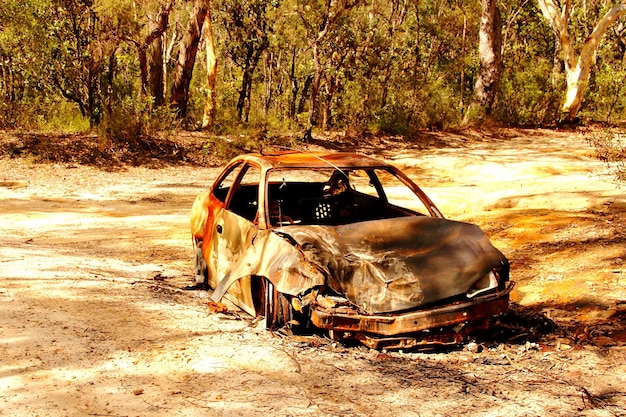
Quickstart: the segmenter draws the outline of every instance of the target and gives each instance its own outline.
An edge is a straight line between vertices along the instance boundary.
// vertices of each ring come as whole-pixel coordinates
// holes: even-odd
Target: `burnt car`
[[[509,280],[509,263],[503,254],[493,246],[478,226],[446,219],[429,198],[409,177],[395,167],[370,157],[349,153],[279,151],[238,156],[229,163],[210,189],[197,196],[192,209],[191,229],[196,251],[195,276],[197,286],[213,289],[212,300],[218,303],[224,296],[252,316],[264,316],[267,329],[286,327],[325,331],[335,340],[357,340],[372,348],[400,348],[460,344],[474,330],[485,328],[491,318],[507,311],[512,284]]]

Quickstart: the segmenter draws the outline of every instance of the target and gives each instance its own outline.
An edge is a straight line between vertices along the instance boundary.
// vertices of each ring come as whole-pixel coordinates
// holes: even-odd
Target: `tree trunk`
[[[1,70],[0,79],[0,91],[4,89],[4,99],[6,104],[14,102],[16,98],[15,93],[14,84],[14,80],[12,66],[12,57],[2,55],[0,58],[0,72]]]
[[[270,107],[272,103],[273,99],[274,67],[274,54],[269,52],[266,56],[264,68],[264,117],[267,118],[269,114]]]
[[[149,75],[148,82],[150,93],[154,99],[155,106],[161,106],[165,104],[165,99],[163,86],[164,86],[163,80],[164,76],[163,65],[163,41],[162,37],[158,37],[149,48],[148,51]]]
[[[321,81],[322,70],[322,66],[320,62],[319,54],[318,50],[319,48],[317,44],[313,44],[313,54],[315,71],[312,79],[310,96],[309,99],[309,111],[308,122],[310,126],[316,126],[319,112],[318,109],[318,98]]]
[[[174,27],[169,41],[168,43],[167,37],[167,33],[164,33],[164,51],[162,67],[163,69],[163,90],[165,95],[168,90],[168,64],[171,60],[172,55],[177,35],[176,27]]]
[[[464,100],[465,84],[465,64],[462,65],[460,76],[460,109],[464,109],[465,104]],[[467,32],[467,17],[463,9],[463,24],[462,39],[461,52],[461,56],[465,56],[465,51]]]
[[[177,110],[177,117],[183,120],[187,115],[187,109],[189,94],[189,88],[192,76],[198,47],[201,36],[202,29],[209,7],[209,0],[196,0],[189,25],[185,34],[182,39],[178,56],[178,61],[176,65],[173,86],[172,84],[171,103],[172,107]]]
[[[299,85],[297,80],[295,68],[296,66],[296,58],[297,52],[295,47],[292,52],[291,67],[290,66],[289,76],[291,84],[290,96],[289,103],[289,115],[290,119],[295,120],[296,112],[297,108],[296,105],[297,97],[299,89]]]
[[[202,124],[202,128],[205,129],[212,126],[215,120],[216,106],[216,96],[215,91],[217,71],[217,59],[213,34],[212,21],[210,9],[210,2],[208,2],[209,6],[207,9],[204,26],[205,40],[205,46],[207,58],[207,82],[206,87],[207,91],[207,95],[204,107]]]
[[[553,62],[552,77],[551,81],[552,87],[556,89],[558,87],[561,74],[563,73],[564,67],[562,57],[562,53],[563,53],[559,34],[555,32],[555,48],[553,58]]]
[[[626,14],[626,2],[615,6],[598,22],[589,38],[584,43],[580,54],[576,64],[573,68],[566,68],[567,93],[562,109],[567,115],[569,121],[573,121],[582,106],[585,90],[589,80],[592,66],[600,39],[604,34],[610,25],[621,16]]]
[[[323,110],[322,130],[326,131],[330,125],[331,121],[331,108],[333,96],[335,92],[337,85],[337,78],[332,75],[328,81],[328,90],[326,94]]]
[[[309,93],[313,80],[313,75],[309,74],[305,80],[304,83],[301,94],[300,99],[297,106],[296,113],[297,114],[304,112],[306,103],[309,97]]]
[[[104,100],[105,111],[107,115],[112,115],[112,104],[114,100],[113,92],[115,91],[113,86],[115,77],[117,57],[116,59],[117,49],[116,47],[109,56],[107,74],[107,84],[105,94],[105,102]]]
[[[99,73],[100,68],[94,68],[90,67],[88,71],[87,90],[87,95],[88,109],[90,117],[90,129],[100,124],[101,117],[101,98],[102,100]]]
[[[174,5],[174,0],[171,0],[167,6],[161,9],[154,19],[149,20],[148,34],[144,40],[140,42],[135,40],[125,39],[134,44],[137,49],[140,73],[140,95],[143,96],[149,91],[154,99],[156,106],[164,105],[164,99],[163,80],[164,76],[163,63],[163,35],[167,29],[169,24],[169,15]]]
[[[242,79],[241,87],[239,91],[239,96],[237,106],[238,119],[247,123],[249,120],[250,104],[251,94],[253,83],[253,76],[259,61],[262,54],[269,44],[266,42],[255,48],[252,44],[248,48]]]
[[[145,48],[138,44],[138,55],[140,74],[140,91],[139,93],[142,98],[147,91],[148,81],[148,72],[149,74],[148,68],[146,48]]]
[[[481,0],[482,12],[479,36],[479,56],[480,64],[479,73],[474,88],[474,100],[471,105],[469,111],[466,113],[465,122],[469,122],[468,117],[475,117],[478,111],[487,117],[491,115],[492,110],[499,84],[503,67],[502,62],[501,48],[502,38],[502,22],[499,10],[497,6],[496,0]]]
[[[250,55],[252,51],[248,50],[248,56],[246,60],[246,64],[244,68],[242,77],[241,86],[239,90],[239,95],[237,104],[236,108],[239,121],[243,121],[244,115],[244,109],[246,105],[246,101],[249,96],[249,88],[251,88],[252,80],[252,71],[250,68],[251,64],[250,62],[251,58]]]
[[[563,59],[566,75],[566,96],[562,108],[567,121],[573,122],[583,103],[584,95],[590,76],[592,66],[600,39],[613,22],[626,13],[626,3],[621,3],[612,7],[598,22],[593,31],[586,40],[577,59],[572,41],[568,32],[568,27],[570,12],[570,1],[566,0],[563,11],[554,0],[538,0],[539,6],[544,16],[558,35],[563,54]]]

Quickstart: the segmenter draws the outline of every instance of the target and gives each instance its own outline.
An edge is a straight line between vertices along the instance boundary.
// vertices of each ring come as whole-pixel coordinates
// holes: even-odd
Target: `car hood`
[[[295,225],[282,228],[281,232],[290,235],[299,245],[306,259],[327,273],[328,287],[343,295],[367,313],[384,313],[410,309],[450,297],[466,293],[495,268],[508,265],[508,261],[489,241],[477,225],[429,217],[418,216],[377,220],[338,226],[301,226]]]

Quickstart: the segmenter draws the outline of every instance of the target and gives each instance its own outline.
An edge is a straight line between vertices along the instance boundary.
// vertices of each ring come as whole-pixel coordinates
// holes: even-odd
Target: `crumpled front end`
[[[358,309],[347,300],[340,297],[318,295],[316,303],[312,304],[310,318],[312,324],[317,328],[329,330],[332,337],[338,340],[356,340],[373,349],[389,348],[394,349],[421,347],[435,347],[461,344],[473,331],[487,328],[490,318],[508,311],[509,296],[514,284],[510,284],[506,288],[470,299],[457,298],[445,303],[440,303],[423,308],[390,314],[369,314]]]
[[[413,309],[461,294],[467,294],[468,298],[493,290],[508,280],[508,261],[490,242],[478,227],[470,224],[428,217],[404,217],[355,223],[339,226],[291,226],[283,229],[298,242],[306,258],[327,273],[329,287],[337,293],[343,295],[362,311],[371,314],[390,313]]]
[[[337,294],[320,293],[310,307],[310,321],[316,327],[329,330],[336,339],[355,339],[372,348],[403,348],[460,344],[472,331],[486,326],[490,318],[507,311],[512,284],[507,286],[509,267],[508,261],[489,241],[477,226],[463,223],[427,217],[404,217],[358,223],[341,226],[291,226],[284,229],[297,241],[306,258],[326,273],[329,287]]]

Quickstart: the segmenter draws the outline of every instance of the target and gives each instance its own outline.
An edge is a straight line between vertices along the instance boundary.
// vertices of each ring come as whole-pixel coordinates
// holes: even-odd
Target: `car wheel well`
[[[251,288],[255,310],[258,316],[265,316],[265,329],[272,330],[280,329],[285,327],[293,329],[296,327],[301,327],[306,320],[303,314],[296,312],[291,302],[291,296],[278,292],[268,278],[261,276],[253,276],[251,282]]]

